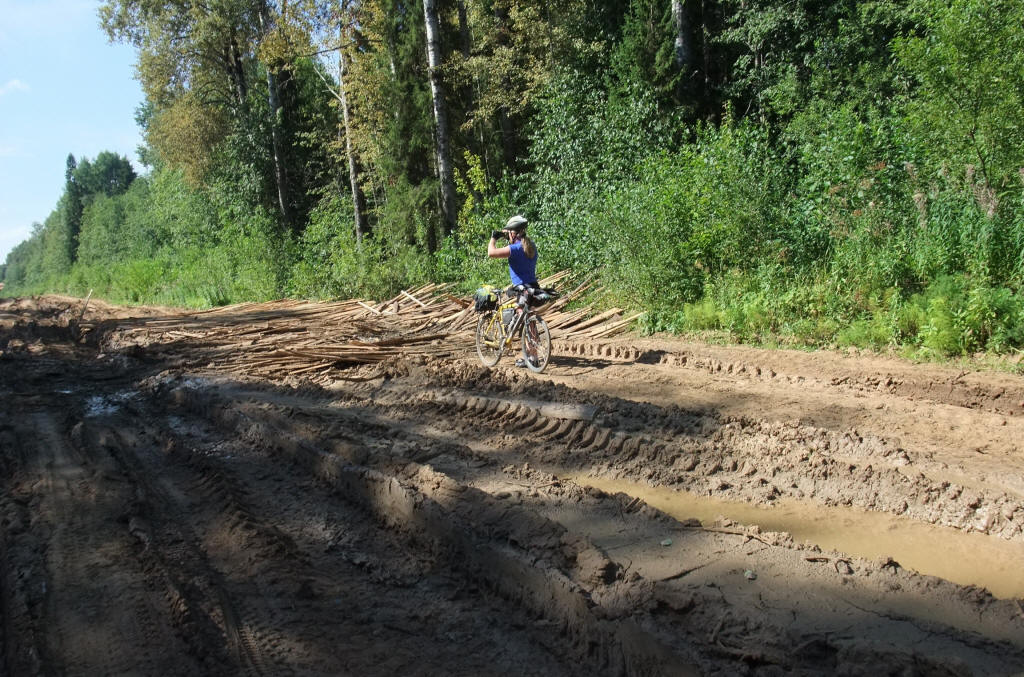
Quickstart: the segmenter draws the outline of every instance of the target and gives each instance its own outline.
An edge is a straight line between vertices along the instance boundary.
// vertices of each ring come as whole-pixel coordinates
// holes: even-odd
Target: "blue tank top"
[[[536,254],[531,260],[523,250],[523,246],[520,241],[510,245],[510,254],[508,261],[511,281],[513,285],[523,284],[526,285],[537,285],[537,280],[535,270],[538,256]]]

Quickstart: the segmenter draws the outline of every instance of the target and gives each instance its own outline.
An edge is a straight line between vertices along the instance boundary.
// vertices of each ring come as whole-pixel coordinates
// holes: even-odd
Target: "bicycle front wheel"
[[[546,322],[539,316],[532,314],[527,318],[522,335],[522,354],[527,368],[536,373],[541,373],[545,368],[549,360],[551,352],[551,343],[550,334]]]
[[[499,311],[488,311],[481,315],[478,321],[475,336],[475,343],[478,356],[484,366],[491,367],[497,363],[502,355],[504,347],[504,338]]]

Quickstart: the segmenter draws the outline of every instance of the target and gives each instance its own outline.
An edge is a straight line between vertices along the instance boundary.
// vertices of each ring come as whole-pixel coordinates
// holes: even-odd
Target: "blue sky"
[[[0,261],[4,260],[11,249],[30,235],[33,223],[45,221],[62,193],[67,154],[90,158],[107,149],[129,158],[141,173],[135,150],[142,140],[133,115],[144,97],[134,75],[135,49],[121,44],[110,44],[98,24],[96,0],[0,0]]]

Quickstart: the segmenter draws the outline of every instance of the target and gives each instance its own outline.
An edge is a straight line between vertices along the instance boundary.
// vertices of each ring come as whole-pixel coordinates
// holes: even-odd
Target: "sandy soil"
[[[315,379],[259,380],[218,366],[185,336],[120,340],[117,321],[176,312],[89,304],[96,330],[82,334],[82,300],[48,297],[0,302],[0,675],[174,674],[313,675],[680,675],[1024,675],[1024,378],[1008,374],[924,365],[861,355],[757,350],[632,337],[600,342],[557,342],[550,368],[540,377],[512,368],[510,358],[488,371],[469,355],[440,359],[409,351],[379,364],[339,369]],[[854,533],[890,545],[865,556]],[[800,519],[817,527],[820,540],[795,536]]]

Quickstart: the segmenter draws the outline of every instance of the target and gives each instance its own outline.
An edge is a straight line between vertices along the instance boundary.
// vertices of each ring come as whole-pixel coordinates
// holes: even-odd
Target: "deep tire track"
[[[556,485],[554,502],[548,505],[538,490],[531,494],[542,498],[536,509],[542,514],[567,500],[571,503],[581,499],[577,489],[557,489],[557,479],[523,466],[499,466],[505,458],[529,458],[525,450],[530,444],[504,435],[504,451],[486,451],[488,441],[494,442],[493,434],[479,426],[481,412],[508,412],[513,408],[478,395],[450,398],[444,406],[456,408],[443,417],[422,407],[434,408],[440,405],[420,392],[395,402],[388,401],[387,396],[395,393],[377,392],[373,387],[359,386],[362,394],[332,392],[332,399],[328,401],[309,397],[310,393],[294,394],[247,390],[229,386],[207,389],[190,385],[183,390],[172,385],[168,397],[190,411],[204,412],[225,431],[252,439],[273,440],[272,446],[288,459],[329,480],[345,482],[349,493],[367,491],[363,484],[370,476],[352,466],[339,466],[319,450],[326,448],[339,448],[362,463],[377,464],[386,471],[399,473],[398,483],[385,486],[403,487],[422,471],[410,471],[409,457],[428,458],[435,469],[423,477],[434,478],[439,469],[453,474],[430,480],[430,486],[444,486],[456,477],[462,482],[487,479],[500,485],[515,478],[527,479],[540,488]],[[679,643],[680,636],[700,644],[700,627],[707,631],[707,620],[688,615],[695,604],[719,605],[714,595],[689,593],[681,598],[678,592],[649,586],[642,579],[624,586],[620,565],[611,564],[603,555],[598,555],[584,587],[607,613],[617,618],[618,611],[609,611],[629,600],[629,607],[646,598],[663,610],[658,623],[687,629],[680,635],[666,635],[662,626],[648,624],[660,641],[698,662],[741,658],[749,652],[749,623],[748,613],[738,614],[738,619],[721,629],[721,637],[736,636],[732,647],[711,646],[698,649],[699,658],[694,654],[695,644]],[[470,523],[487,530],[488,538],[518,544],[529,543],[530,539],[504,532],[502,525],[512,522],[520,504],[526,506],[529,502],[517,492],[498,491],[495,507],[501,506],[498,515],[492,516],[484,509]],[[771,634],[780,651],[761,654],[758,660],[771,664],[791,664],[795,661],[818,660],[816,651],[787,658],[784,647],[806,641],[772,629]],[[961,636],[963,631],[928,622],[922,626],[930,628],[924,636],[945,637],[948,641],[998,652],[997,645]],[[540,429],[550,428],[548,437],[570,434],[584,422],[559,420],[553,427],[550,419],[525,406],[524,415],[533,418]],[[619,514],[635,514],[637,518],[669,525],[672,521],[650,509],[637,510],[635,500],[625,505],[625,498],[614,497]],[[647,439],[617,432],[609,437],[624,455],[637,454]],[[402,507],[398,519],[387,511],[377,514],[398,529],[427,506],[428,501],[420,508]],[[851,660],[850,648],[827,639],[833,659],[841,662]],[[351,449],[349,423],[367,445],[363,450]],[[879,648],[879,655],[886,655],[890,661],[901,661],[899,648]],[[858,574],[871,576],[872,563],[857,563]],[[422,419],[445,420],[448,424],[443,431]],[[453,487],[443,495],[460,495],[470,490]],[[914,659],[922,665],[933,665],[923,655]],[[398,440],[392,445],[378,443],[381,438]],[[369,506],[379,505],[372,491]],[[767,542],[784,544],[774,535]],[[423,484],[414,483],[415,491],[423,491]],[[905,582],[919,581],[908,573]],[[520,599],[506,589],[511,601]],[[495,585],[492,579],[483,574],[489,585]],[[607,499],[598,499],[598,505],[605,505]],[[673,620],[680,611],[686,616]],[[419,507],[421,499],[410,499]],[[664,581],[674,580],[677,576],[667,576]],[[488,566],[502,570],[495,562]],[[682,578],[683,589],[689,585]]]
[[[722,415],[715,399],[727,382],[844,390],[848,383],[716,365],[688,356],[685,371],[709,374],[709,396],[687,410],[662,397],[643,402],[621,389],[570,389],[515,372],[413,358],[319,377],[322,388],[297,380],[283,389],[165,375],[139,383],[166,359],[145,346],[80,364],[81,346],[48,348],[63,335],[54,330],[0,358],[0,376],[30,465],[48,456],[37,428],[52,420],[60,438],[71,439],[69,465],[81,467],[68,500],[93,497],[77,523],[120,553],[107,568],[68,567],[66,581],[92,573],[96,590],[119,581],[145,581],[142,605],[123,584],[123,616],[135,619],[136,656],[95,656],[120,672],[179,656],[200,674],[523,674],[670,674],[673,660],[708,674],[839,673],[1012,674],[1024,661],[1024,632],[1017,608],[982,591],[916,575],[894,563],[848,558],[846,569],[820,562],[833,556],[752,527],[681,524],[631,496],[582,488],[549,472],[556,467],[765,501],[802,492],[819,501],[858,501],[891,512],[886,494],[905,494],[910,512],[928,506],[935,520],[958,520],[965,527],[1000,496],[951,486],[928,498],[938,483],[915,474],[931,468],[928,455],[882,436],[861,435],[838,414],[820,428],[750,414]],[[4,661],[30,673],[63,671],[77,637],[56,642],[47,599],[63,606],[75,593],[47,578],[44,563],[57,505],[40,480],[45,469],[2,481],[3,534]],[[571,370],[591,362],[619,378],[635,359],[637,372],[669,379],[668,354],[633,353],[610,346],[598,356],[563,361]],[[1016,506],[1005,500],[986,530],[1003,532],[1017,524]],[[21,462],[5,449],[0,459],[4,471]],[[73,544],[80,535],[64,532],[54,544]]]
[[[7,645],[20,647],[5,659],[13,674],[35,674],[39,671],[73,675],[103,672],[185,674],[193,667],[180,661],[172,670],[163,666],[165,652],[178,650],[158,596],[154,595],[130,554],[133,540],[124,525],[113,519],[131,499],[131,488],[109,462],[80,454],[70,441],[76,437],[63,416],[36,411],[18,424],[32,434],[21,437],[22,453],[32,457],[20,472],[24,499],[31,507],[31,531],[25,531],[26,523],[22,522],[14,541],[5,541],[5,566],[19,572],[14,582],[5,582]],[[115,598],[119,600],[116,609],[109,601]],[[45,541],[35,539],[37,534],[45,534]]]
[[[539,406],[503,392],[499,383],[479,395],[447,388],[395,388],[364,383],[354,385],[334,400],[387,413],[377,418],[395,421],[444,420],[464,439],[480,438],[479,425],[486,421],[557,447],[553,452],[525,451],[539,461],[571,466],[573,457],[635,479],[697,492],[771,502],[781,497],[818,500],[827,505],[845,505],[905,516],[930,523],[1024,541],[1024,502],[1003,492],[975,491],[957,484],[928,478],[929,460],[890,441],[854,431],[831,431],[793,423],[773,423],[745,418],[720,417],[680,409],[609,400],[600,403],[603,419],[592,423],[542,415]],[[571,392],[560,395],[573,402],[583,399]]]
[[[273,449],[274,441],[257,430],[244,430],[232,440],[213,434],[210,446],[192,448],[198,438],[194,434],[171,443],[171,455],[176,457],[171,474],[187,468],[192,484],[182,484],[185,493],[204,508],[193,519],[196,527],[208,534],[202,538],[206,552],[211,553],[218,539],[229,544],[215,558],[226,573],[233,572],[234,582],[226,582],[224,587],[231,590],[233,605],[223,604],[227,616],[235,608],[239,616],[237,623],[223,622],[243,628],[238,640],[243,648],[252,645],[263,647],[266,662],[246,664],[252,671],[263,670],[278,674],[289,671],[291,665],[278,647],[280,628],[291,627],[297,619],[291,614],[252,601],[280,599],[282,584],[294,594],[294,581],[305,581],[298,594],[306,595],[321,587],[337,587],[338,582],[324,579],[322,566],[314,566],[308,546],[304,551],[293,543],[294,534],[286,537],[272,522],[288,517],[265,502],[276,493],[261,486],[260,475],[271,475],[266,481],[273,483],[277,472],[283,487],[296,486],[291,470],[280,474],[289,465]],[[388,564],[372,565],[376,558],[370,557],[370,577],[383,576],[382,585],[391,586]],[[162,476],[151,452],[141,473],[149,477]],[[387,622],[382,627],[386,635],[408,635],[402,623]],[[343,556],[358,570],[368,564],[364,555]],[[422,573],[397,585],[422,587]],[[248,595],[236,576],[242,572],[254,590]],[[186,418],[178,421],[175,427],[202,427]],[[229,551],[246,553],[248,563],[234,559]],[[377,671],[364,664],[362,671],[391,675],[391,670]],[[315,634],[306,620],[304,634]],[[121,440],[121,447],[128,448],[137,445]],[[321,668],[315,672],[331,674],[333,670]],[[148,458],[146,453],[134,452],[141,459]],[[337,571],[336,565],[327,567],[327,571]],[[145,512],[152,513],[156,507],[147,507]],[[313,652],[326,653],[326,646]],[[389,591],[382,599],[389,599],[393,596]],[[351,631],[339,629],[340,636]],[[140,433],[136,437],[148,437],[148,433]],[[341,625],[348,629],[350,620]]]

